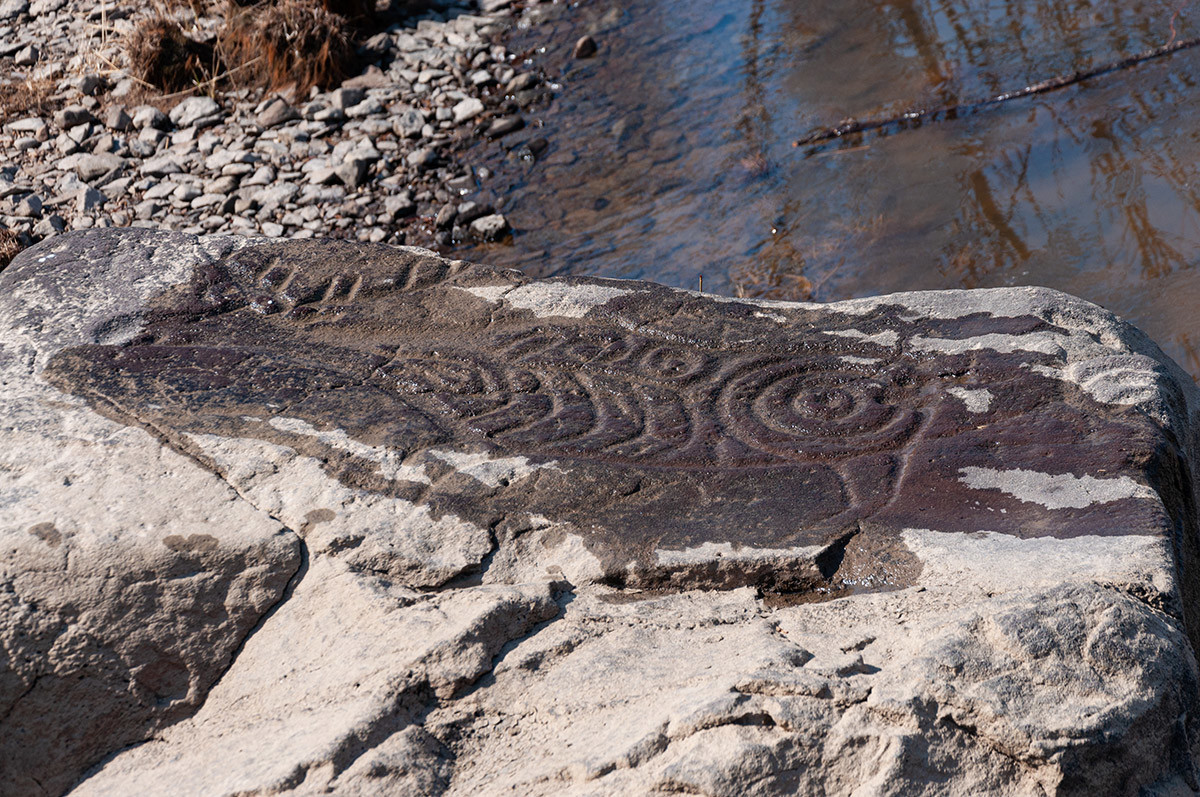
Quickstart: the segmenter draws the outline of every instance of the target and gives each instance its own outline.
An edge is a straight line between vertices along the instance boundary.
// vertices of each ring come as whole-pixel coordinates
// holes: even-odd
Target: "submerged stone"
[[[1095,306],[1045,289],[913,293],[827,304],[759,302],[588,277],[549,281],[450,260],[416,249],[335,242],[198,239],[175,233],[100,231],[64,236],[26,252],[0,277],[7,401],[23,407],[1,436],[38,457],[13,459],[0,472],[12,516],[0,532],[21,541],[2,577],[38,585],[32,565],[49,547],[76,551],[70,567],[99,563],[93,505],[73,498],[52,464],[73,446],[137,438],[92,467],[98,491],[157,449],[188,477],[156,486],[151,511],[127,492],[112,495],[124,519],[102,533],[130,547],[129,559],[209,561],[230,580],[251,566],[246,554],[228,552],[223,534],[164,518],[148,528],[138,515],[213,505],[186,485],[196,479],[257,518],[285,546],[266,570],[280,575],[256,606],[285,601],[247,640],[248,626],[198,619],[195,626],[160,628],[155,649],[191,649],[217,634],[243,651],[222,676],[229,659],[180,665],[191,688],[174,714],[134,690],[115,703],[98,693],[83,695],[123,730],[101,738],[85,721],[82,740],[55,760],[68,786],[88,765],[170,721],[156,741],[116,756],[79,793],[176,783],[221,794],[280,787],[297,765],[328,776],[330,789],[643,791],[670,785],[724,794],[773,777],[781,789],[841,791],[838,782],[883,777],[891,788],[931,794],[948,778],[953,792],[1073,790],[1125,783],[1115,791],[1189,779],[1191,755],[1179,715],[1194,716],[1195,386],[1138,332]],[[490,716],[560,707],[552,723],[515,722],[509,732],[481,724],[456,741],[419,716],[471,712],[458,689],[492,671],[472,702]],[[121,661],[104,695],[122,695],[145,650],[126,648],[104,626],[87,627],[97,654]],[[374,770],[335,753],[362,725],[403,729],[406,740],[374,743]],[[263,681],[296,634],[322,639],[288,684]],[[47,652],[37,653],[0,706],[22,707],[29,682],[66,677]],[[479,753],[502,743],[542,752],[506,769]],[[273,722],[288,739],[265,761],[254,741]],[[836,726],[863,740],[855,752],[826,753]],[[886,739],[909,739],[926,756],[916,769],[886,765],[915,755],[907,742],[885,754]],[[16,714],[23,751],[51,743]],[[413,641],[431,610],[447,617],[441,632]],[[360,612],[362,628],[337,628],[340,601]],[[403,654],[389,663],[379,641],[407,635]],[[308,563],[283,595],[296,566],[285,544],[301,545]],[[593,745],[577,743],[602,722],[614,730]],[[315,724],[302,735],[287,728],[297,710]],[[635,756],[622,750],[644,743],[670,754]],[[638,631],[595,636],[596,622]]]

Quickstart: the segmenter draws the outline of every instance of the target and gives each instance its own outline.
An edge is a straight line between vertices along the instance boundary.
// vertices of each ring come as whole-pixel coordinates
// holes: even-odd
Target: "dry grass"
[[[0,85],[0,123],[32,115],[48,115],[62,105],[61,101],[53,98],[56,88],[56,81],[49,79],[40,79]]]
[[[8,265],[23,248],[20,243],[17,234],[11,230],[0,228],[0,270],[5,269]]]
[[[197,85],[207,80],[220,71],[218,57],[213,47],[187,37],[177,22],[161,14],[146,20],[139,24],[131,35],[126,47],[132,73],[138,79],[165,92],[177,92]]]
[[[221,54],[233,72],[243,65],[258,62],[251,73],[238,73],[239,80],[250,80],[278,90],[292,85],[299,94],[314,86],[328,88],[340,83],[350,72],[356,54],[352,36],[353,26],[349,18],[330,9],[360,13],[365,4],[357,0],[264,0],[245,7],[231,6],[220,39]]]

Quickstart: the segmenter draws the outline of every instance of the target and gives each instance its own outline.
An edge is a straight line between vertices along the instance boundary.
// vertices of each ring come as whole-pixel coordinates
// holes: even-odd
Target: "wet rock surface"
[[[1195,640],[1195,386],[1141,334],[1096,306],[1042,288],[903,294],[826,305],[726,299],[639,282],[588,279],[540,280],[404,248],[330,241],[289,242],[108,230],[60,236],[22,254],[0,279],[3,522],[7,668],[0,689],[6,781],[12,794],[201,792],[408,793],[849,793],[871,782],[879,794],[1104,793],[1194,789]],[[58,745],[52,727],[72,726],[72,742]]]

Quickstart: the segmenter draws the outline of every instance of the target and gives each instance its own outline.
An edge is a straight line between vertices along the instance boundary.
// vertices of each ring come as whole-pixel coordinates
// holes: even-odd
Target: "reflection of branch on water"
[[[793,142],[794,147],[815,145],[849,135],[892,127],[903,129],[926,123],[954,119],[1012,100],[1050,92],[1102,75],[1136,66],[1145,62],[1200,45],[1200,37],[1194,37],[1164,45],[1089,69],[1058,76],[983,100],[928,109],[917,109],[885,117],[863,120],[848,119],[834,126],[819,129]]]

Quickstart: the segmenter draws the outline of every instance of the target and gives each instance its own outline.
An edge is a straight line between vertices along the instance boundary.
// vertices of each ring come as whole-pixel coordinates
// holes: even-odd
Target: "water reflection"
[[[1180,1],[926,0],[714,0],[705,3],[631,1],[583,4],[529,35],[532,43],[559,42],[540,59],[567,87],[525,132],[478,153],[496,175],[483,186],[518,230],[512,245],[462,251],[464,255],[541,274],[579,273],[649,278],[673,284],[730,294],[829,300],[896,290],[1034,284],[1049,285],[1098,301],[1144,327],[1194,374],[1200,374],[1200,320],[1193,317],[1200,287],[1192,272],[1200,249],[1200,144],[1194,98],[1200,48],[1066,88],[920,127],[851,136],[821,147],[795,149],[790,143],[810,130],[840,121],[966,103],[1061,74],[1071,74],[1200,32],[1200,27]],[[599,58],[571,61],[569,44],[586,31],[602,41]],[[516,156],[518,145],[543,136],[551,145],[536,161]]]

